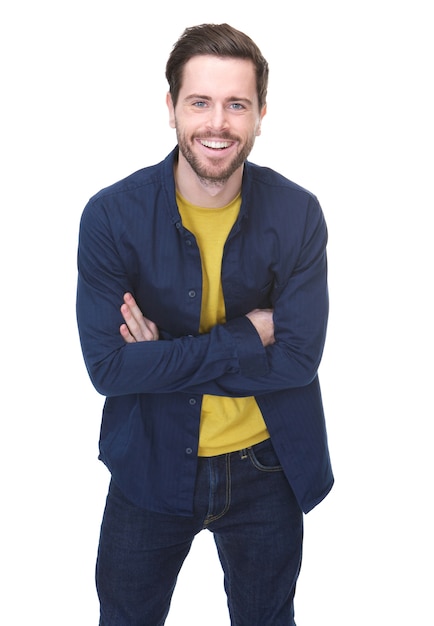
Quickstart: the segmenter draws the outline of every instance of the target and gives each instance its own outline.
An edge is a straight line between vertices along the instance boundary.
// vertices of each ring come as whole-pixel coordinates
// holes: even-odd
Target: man
[[[254,41],[227,24],[189,27],[175,44],[167,64],[169,120],[177,135],[177,147],[162,163],[143,169],[93,196],[83,212],[79,239],[77,312],[83,355],[95,388],[106,397],[100,441],[100,457],[112,474],[102,526],[97,564],[97,580],[102,626],[159,626],[165,622],[177,576],[195,535],[205,527],[213,532],[224,574],[231,624],[238,626],[289,626],[294,624],[293,598],[301,561],[303,516],[326,496],[333,484],[317,371],[324,346],[328,307],[326,268],[326,224],[316,197],[275,172],[247,162],[266,111],[268,65]]]

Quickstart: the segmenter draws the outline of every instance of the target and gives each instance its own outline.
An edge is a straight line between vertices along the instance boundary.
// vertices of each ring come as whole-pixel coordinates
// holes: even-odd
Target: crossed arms
[[[78,260],[77,317],[83,354],[90,377],[97,391],[106,397],[133,394],[184,392],[238,397],[263,394],[309,384],[316,375],[325,339],[328,305],[325,256],[326,230],[321,211],[315,202],[311,201],[298,228],[283,224],[275,235],[281,250],[269,263],[274,273],[269,296],[270,308],[255,308],[244,314],[239,304],[242,294],[237,293],[237,313],[232,311],[225,323],[216,325],[208,333],[196,334],[196,314],[187,311],[190,302],[180,304],[179,297],[182,291],[177,284],[162,284],[161,292],[154,292],[152,282],[136,301],[137,284],[142,269],[132,232],[127,236],[123,224],[114,223],[103,207],[90,205],[82,219]],[[140,239],[140,254],[151,255],[154,248],[144,247]],[[184,326],[179,321],[185,312],[190,315]],[[146,312],[150,302],[153,313]],[[153,317],[158,310],[159,318]]]
[[[134,298],[129,292],[124,295],[124,301],[120,309],[124,322],[120,327],[120,334],[126,343],[133,343],[147,341],[155,341],[159,339],[159,332],[156,324],[143,315]],[[271,345],[275,342],[274,333],[273,313],[271,309],[255,309],[246,315],[255,328],[259,336],[264,347]]]

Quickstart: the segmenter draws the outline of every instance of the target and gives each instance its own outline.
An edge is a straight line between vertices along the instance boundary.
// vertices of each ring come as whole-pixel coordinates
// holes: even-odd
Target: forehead
[[[216,95],[246,96],[251,98],[256,92],[256,77],[254,64],[250,59],[228,58],[223,58],[210,55],[193,56],[184,67],[181,89],[182,97],[188,97],[189,94]]]

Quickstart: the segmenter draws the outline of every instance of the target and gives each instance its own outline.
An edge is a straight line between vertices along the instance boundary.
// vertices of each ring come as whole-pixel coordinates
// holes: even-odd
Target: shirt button
[[[187,447],[185,451],[188,455],[192,454],[193,451],[192,448],[188,447],[188,449]]]
[[[196,404],[196,399],[194,398],[190,398],[189,400],[189,404],[193,406],[194,405]]]
[[[190,290],[188,293],[188,294],[190,298],[194,298],[196,295],[196,291],[194,290]]]

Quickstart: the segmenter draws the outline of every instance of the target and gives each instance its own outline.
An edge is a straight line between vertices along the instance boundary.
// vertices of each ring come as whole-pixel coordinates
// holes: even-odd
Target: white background
[[[306,517],[305,556],[296,599],[296,615],[299,626],[432,625],[433,499],[432,421],[433,285],[432,223],[433,201],[433,25],[428,2],[327,0],[198,3],[190,0],[174,4],[132,0],[27,1],[3,4],[0,16],[1,76],[1,245],[2,397],[0,449],[1,505],[0,559],[1,579],[0,622],[5,625],[96,626],[99,610],[94,586],[94,561],[109,474],[96,458],[102,399],[91,387],[82,361],[75,322],[76,245],[80,214],[90,195],[135,170],[163,159],[175,143],[174,132],[167,123],[164,69],[170,49],[185,27],[204,22],[228,22],[246,32],[257,42],[271,67],[268,114],[250,159],[274,168],[318,195],[328,222],[331,309],[329,331],[321,375],[336,485],[329,497]],[[210,534],[200,534],[182,571],[167,625],[228,625],[220,568]]]

